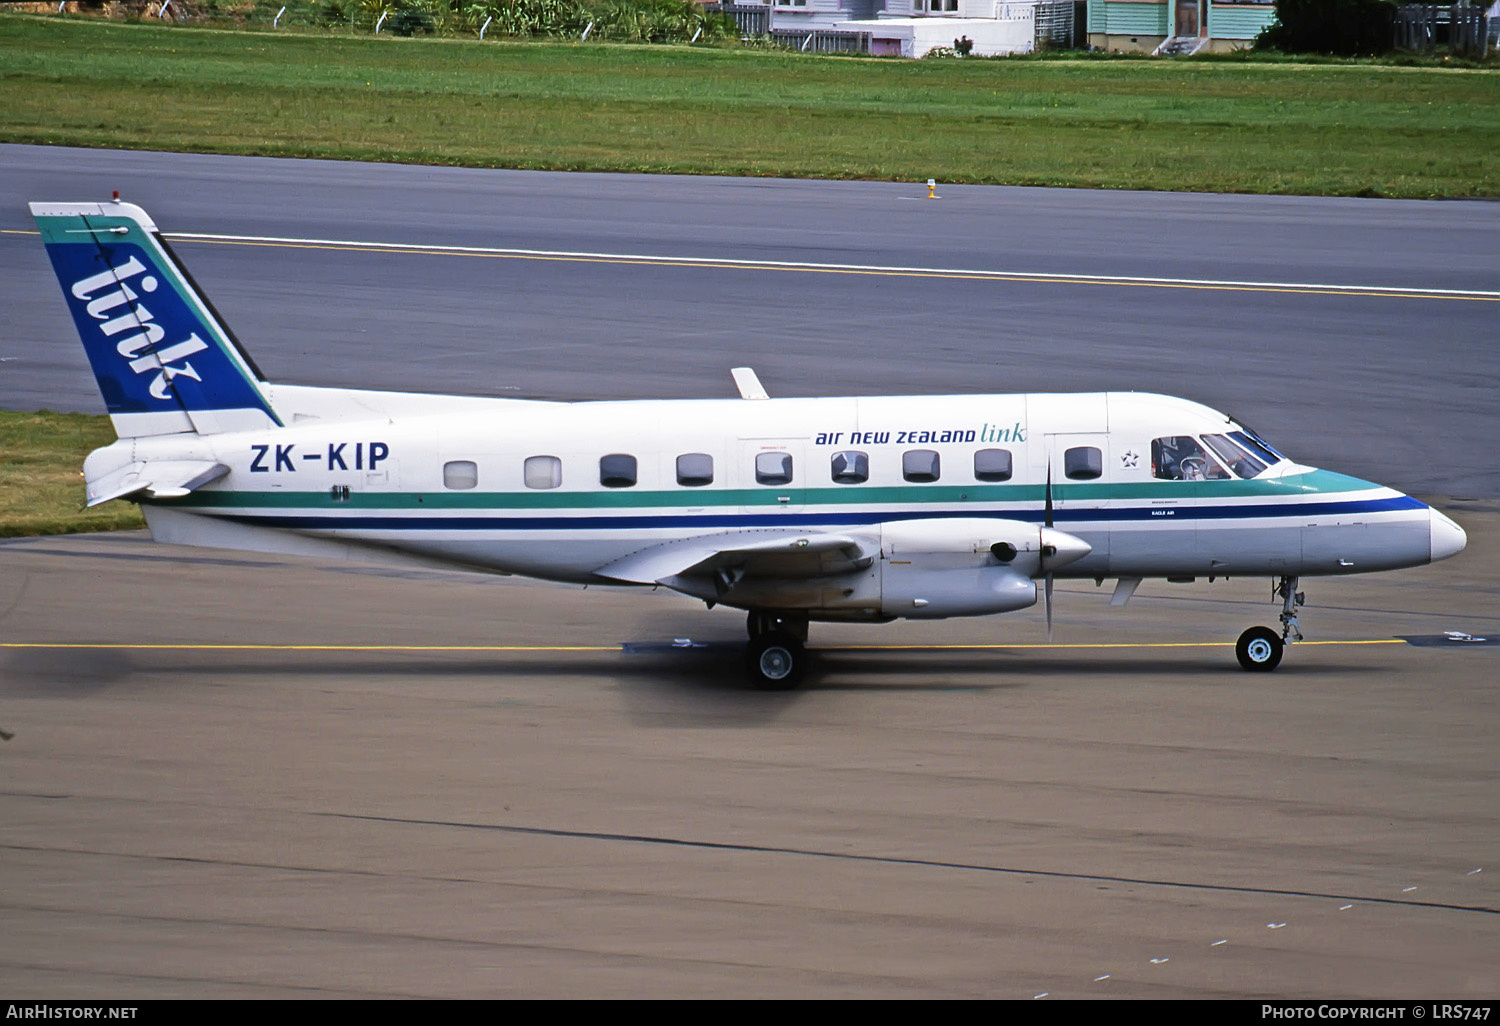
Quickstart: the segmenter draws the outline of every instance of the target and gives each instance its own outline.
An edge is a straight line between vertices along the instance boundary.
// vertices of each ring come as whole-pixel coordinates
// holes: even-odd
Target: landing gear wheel
[[[752,640],[747,649],[749,673],[753,684],[762,690],[786,690],[796,687],[804,672],[807,658],[803,644],[790,634],[781,631],[771,630]]]
[[[1269,628],[1258,626],[1247,629],[1240,637],[1236,645],[1236,656],[1242,668],[1248,671],[1270,672],[1278,666],[1283,654],[1284,644],[1281,638]]]

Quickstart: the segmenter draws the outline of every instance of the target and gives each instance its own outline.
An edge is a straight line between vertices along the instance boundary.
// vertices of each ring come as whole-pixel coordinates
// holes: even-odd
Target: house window
[[[676,478],[679,485],[694,487],[712,484],[714,477],[713,457],[707,454],[695,453],[680,455],[676,460]]]
[[[940,477],[940,459],[938,453],[932,450],[911,450],[903,454],[903,475],[906,481],[923,483],[937,481]]]
[[[477,464],[472,461],[450,461],[445,463],[443,469],[443,482],[445,487],[451,489],[471,489],[477,486]]]
[[[784,452],[763,452],[755,456],[755,476],[757,483],[764,485],[783,485],[791,483],[793,478],[793,460],[791,454]]]
[[[525,460],[523,478],[525,486],[534,489],[550,489],[559,487],[562,482],[562,465],[559,457],[542,455],[530,457]]]
[[[635,486],[637,479],[637,460],[633,455],[623,454],[611,454],[601,457],[599,462],[600,470],[600,484],[606,487],[614,488]]]

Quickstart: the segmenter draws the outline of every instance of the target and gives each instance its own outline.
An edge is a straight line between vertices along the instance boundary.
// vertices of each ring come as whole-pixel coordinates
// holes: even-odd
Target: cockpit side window
[[[1237,476],[1245,479],[1254,478],[1267,468],[1267,464],[1228,435],[1218,434],[1209,434],[1204,436],[1204,442],[1225,461]]]
[[[1205,450],[1194,436],[1165,436],[1152,440],[1152,471],[1155,478],[1166,480],[1226,480],[1230,475],[1213,455]]]

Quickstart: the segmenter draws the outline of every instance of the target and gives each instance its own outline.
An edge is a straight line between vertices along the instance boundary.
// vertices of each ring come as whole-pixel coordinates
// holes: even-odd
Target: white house
[[[807,30],[832,29],[870,32],[872,53],[919,58],[938,48],[952,48],[957,40],[967,38],[972,44],[971,54],[982,56],[1027,53],[1035,48],[1035,0],[769,0],[772,30]]]

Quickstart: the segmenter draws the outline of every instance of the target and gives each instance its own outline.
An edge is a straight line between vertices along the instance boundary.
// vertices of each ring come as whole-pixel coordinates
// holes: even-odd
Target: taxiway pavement
[[[113,189],[146,207],[166,232],[241,236],[240,242],[177,241],[178,252],[271,380],[301,384],[572,399],[732,396],[729,367],[754,365],[773,396],[1121,390],[1182,394],[1243,419],[1296,459],[1421,494],[1500,497],[1492,440],[1500,434],[1500,365],[1493,348],[1500,283],[1500,204],[943,186],[933,201],[920,184],[524,172],[0,145],[0,409],[103,409],[26,206],[28,200],[106,200]],[[248,244],[244,236],[537,250],[552,256],[367,251],[334,245]],[[1488,292],[1490,299],[1382,294],[1359,287]],[[725,260],[834,264],[863,269],[740,267]],[[700,258],[691,265],[558,254]],[[925,273],[952,269],[1023,274],[1006,280]],[[1179,279],[1178,284],[1100,283],[1089,276]]]
[[[1305,632],[1317,643],[1294,646],[1274,675],[1240,672],[1229,647],[1153,647],[1230,642],[1245,625],[1276,622],[1265,580],[1145,586],[1123,611],[1086,581],[1059,587],[1056,646],[1047,647],[1040,611],[990,619],[870,627],[814,625],[818,664],[800,692],[752,691],[739,672],[742,617],[669,595],[154,546],[141,534],[19,540],[0,550],[0,813],[0,990],[13,998],[319,996],[1309,997],[1494,998],[1500,945],[1500,752],[1494,743],[1500,646],[1478,642],[1392,643],[1454,631],[1500,640],[1500,508],[1480,502],[1449,509],[1470,530],[1470,550],[1445,564],[1366,578],[1306,580]]]

